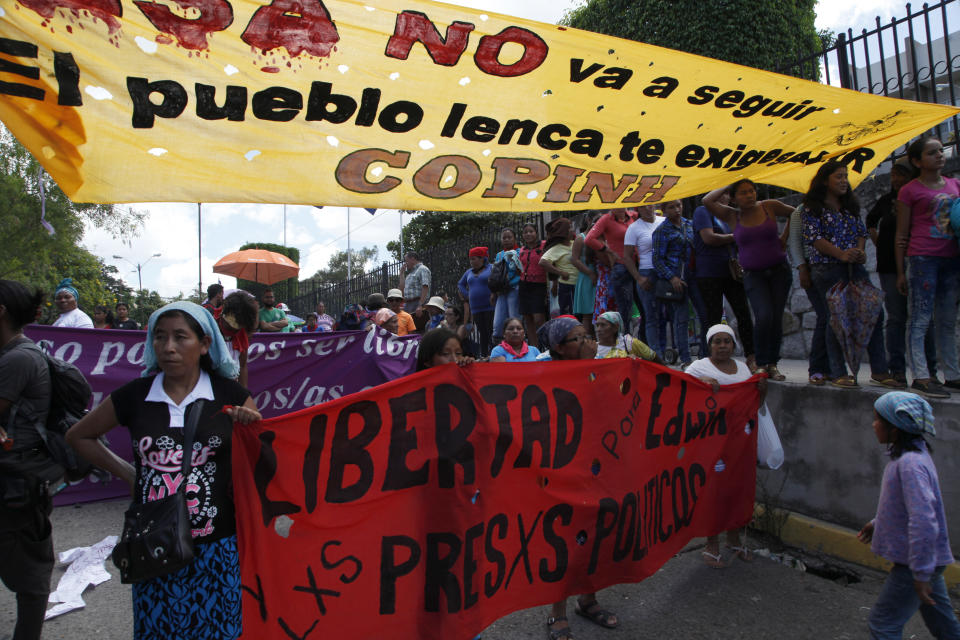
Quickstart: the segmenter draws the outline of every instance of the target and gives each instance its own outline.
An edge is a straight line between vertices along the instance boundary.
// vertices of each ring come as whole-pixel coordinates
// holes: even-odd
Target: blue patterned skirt
[[[241,584],[236,535],[210,543],[194,545],[194,561],[177,572],[132,585],[132,593],[135,640],[234,640],[242,633],[241,606]]]

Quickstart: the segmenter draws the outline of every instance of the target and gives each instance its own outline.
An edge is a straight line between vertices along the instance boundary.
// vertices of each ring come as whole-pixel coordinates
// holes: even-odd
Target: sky
[[[245,204],[202,204],[201,257],[198,268],[197,205],[177,203],[143,203],[119,206],[147,212],[148,216],[139,236],[118,239],[99,229],[87,227],[84,237],[84,245],[108,264],[115,265],[124,281],[134,289],[138,286],[136,265],[140,263],[144,288],[155,290],[165,297],[195,291],[199,278],[204,288],[219,280],[227,288],[235,286],[235,279],[212,273],[213,263],[248,242],[284,243],[284,217],[287,245],[300,249],[301,280],[325,267],[335,251],[347,251],[347,209],[342,207],[287,206],[285,217],[283,205]],[[817,27],[835,30],[873,28],[876,14],[886,23],[893,16],[906,15],[903,0],[831,0],[817,5]],[[401,214],[394,210],[381,210],[372,216],[363,209],[353,207],[350,214],[350,245],[353,249],[372,245],[379,250],[378,261],[391,260],[386,250],[386,243],[399,237]],[[461,0],[455,4],[552,24],[557,23],[568,9],[580,4],[580,0]],[[409,222],[409,215],[404,215],[404,222]]]

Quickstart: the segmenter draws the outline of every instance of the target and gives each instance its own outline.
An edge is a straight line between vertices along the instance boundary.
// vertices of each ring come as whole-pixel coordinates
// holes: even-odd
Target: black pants
[[[479,340],[479,357],[488,357],[493,345],[491,343],[493,327],[494,311],[489,309],[489,311],[473,312],[472,315],[473,322],[477,329]]]
[[[44,490],[23,508],[11,508],[0,504],[0,579],[17,597],[17,621],[12,640],[40,640],[50,588],[50,581],[54,563],[52,529],[49,518],[52,508],[52,500]]]
[[[719,278],[697,278],[696,283],[704,304],[706,316],[702,321],[702,335],[706,336],[706,331],[712,326],[720,323],[723,315],[723,298],[726,297],[736,317],[739,336],[745,357],[754,355],[753,321],[751,317],[743,284],[729,277]]]

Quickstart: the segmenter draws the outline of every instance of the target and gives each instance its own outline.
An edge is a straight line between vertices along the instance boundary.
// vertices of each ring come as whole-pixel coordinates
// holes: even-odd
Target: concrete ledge
[[[753,521],[751,527],[778,537],[784,544],[802,549],[835,557],[845,561],[888,572],[893,564],[871,552],[869,545],[861,543],[857,538],[857,531],[789,511],[775,509],[768,515],[763,505],[756,504]],[[960,584],[960,564],[954,563],[946,568],[944,575],[948,588],[951,589]]]

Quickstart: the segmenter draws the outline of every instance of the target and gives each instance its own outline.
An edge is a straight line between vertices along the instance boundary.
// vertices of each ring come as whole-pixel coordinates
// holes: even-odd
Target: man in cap
[[[387,294],[386,301],[389,308],[397,314],[398,322],[398,335],[401,336],[416,332],[416,326],[413,317],[403,309],[404,299],[401,289],[390,289]]]

